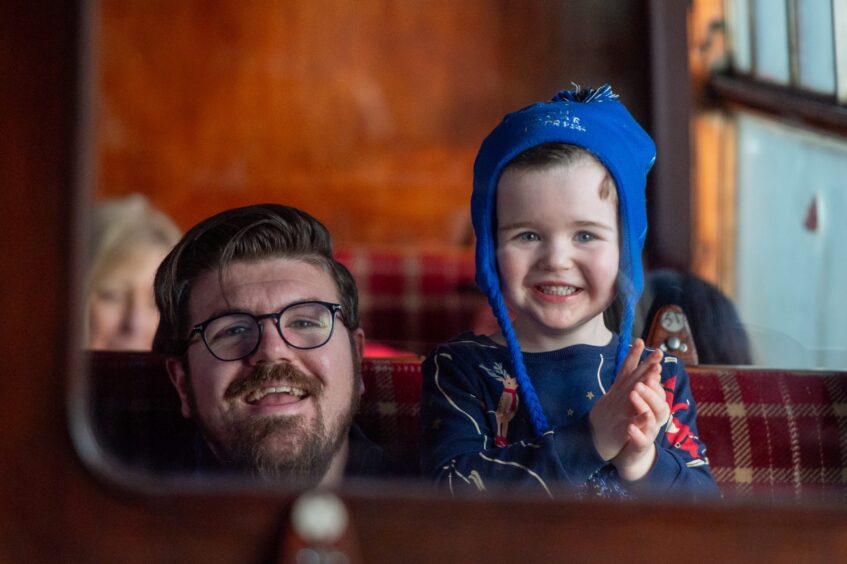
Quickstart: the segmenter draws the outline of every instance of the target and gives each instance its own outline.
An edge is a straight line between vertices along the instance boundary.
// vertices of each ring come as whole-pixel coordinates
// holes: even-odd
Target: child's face
[[[522,347],[526,352],[551,350],[575,344],[606,345],[611,336],[603,321],[602,313],[614,300],[619,261],[617,206],[614,196],[600,197],[600,190],[607,173],[601,165],[588,157],[568,167],[559,166],[543,169],[507,169],[502,175],[497,188],[497,259],[504,298],[515,317],[513,325]]]

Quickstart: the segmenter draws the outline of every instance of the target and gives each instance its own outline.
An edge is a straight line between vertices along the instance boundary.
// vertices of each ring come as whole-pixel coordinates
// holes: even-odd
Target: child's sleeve
[[[542,436],[502,446],[496,444],[497,431],[496,406],[488,404],[479,373],[466,359],[459,358],[449,347],[441,347],[424,361],[421,420],[422,427],[422,466],[424,473],[455,493],[460,489],[484,490],[496,483],[507,482],[510,489],[536,490],[552,496],[551,489],[558,485],[582,486],[596,473],[607,465],[594,448],[587,417],[565,428],[550,430]]]
[[[719,496],[719,490],[709,468],[705,445],[699,438],[696,422],[697,409],[690,387],[688,375],[681,361],[673,357],[666,357],[663,362],[662,386],[670,409],[670,417],[656,439],[657,459],[649,474],[636,484],[636,490],[645,487],[655,494],[679,495],[690,498],[702,498]]]

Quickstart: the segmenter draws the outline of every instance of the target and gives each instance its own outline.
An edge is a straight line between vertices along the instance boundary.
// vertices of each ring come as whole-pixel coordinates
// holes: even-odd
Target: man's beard
[[[334,458],[344,443],[359,405],[361,370],[354,355],[354,383],[348,408],[327,425],[319,401],[324,391],[324,385],[317,378],[309,376],[287,363],[277,364],[261,364],[247,377],[232,383],[224,393],[224,399],[230,402],[240,401],[251,390],[268,383],[292,385],[307,391],[315,407],[314,418],[310,425],[302,415],[242,417],[228,422],[228,428],[218,435],[208,427],[196,408],[192,382],[189,386],[188,399],[199,430],[222,464],[228,468],[254,474],[269,480],[288,479],[305,486],[317,485],[326,474]]]

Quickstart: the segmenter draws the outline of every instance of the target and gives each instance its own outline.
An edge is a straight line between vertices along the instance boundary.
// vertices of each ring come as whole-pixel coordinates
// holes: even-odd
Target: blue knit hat
[[[623,304],[623,313],[619,331],[619,345],[616,356],[616,374],[620,368],[629,348],[636,303],[643,289],[643,274],[641,256],[647,228],[645,193],[646,177],[655,160],[655,146],[652,140],[632,117],[607,84],[597,89],[562,90],[548,103],[537,103],[507,115],[482,143],[474,165],[474,182],[471,203],[471,214],[476,237],[476,282],[487,297],[510,350],[514,374],[536,431],[540,435],[549,428],[536,393],[527,375],[522,356],[502,295],[496,258],[496,190],[502,171],[514,157],[533,147],[547,143],[565,143],[581,147],[596,157],[607,169],[616,184],[618,196],[621,249],[618,280],[618,292]]]

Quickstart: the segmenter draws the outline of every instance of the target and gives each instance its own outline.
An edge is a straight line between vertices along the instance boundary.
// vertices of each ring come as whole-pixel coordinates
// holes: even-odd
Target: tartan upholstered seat
[[[818,497],[847,499],[847,373],[770,370],[717,366],[696,366],[688,369],[693,393],[698,406],[698,424],[716,480],[726,496],[749,496],[806,500]],[[163,357],[147,353],[94,352],[90,354],[93,375],[92,388],[96,432],[104,446],[116,453],[125,464],[154,472],[189,468],[194,432],[192,424],[180,416],[178,399],[166,375]],[[416,467],[420,440],[418,423],[421,382],[421,361],[418,357],[363,360],[365,391],[357,420],[367,435],[391,453]]]
[[[152,353],[93,351],[89,353],[92,380],[91,385],[92,421],[95,433],[102,446],[126,465],[151,472],[190,470],[193,466],[194,444],[196,433],[195,424],[181,416],[179,399],[166,373],[164,357]],[[365,359],[361,368],[365,391],[356,420],[367,435],[383,446],[388,453],[409,463],[409,468],[418,468],[419,431],[418,427],[421,380],[421,359],[417,357],[393,359]]]
[[[449,248],[385,248],[361,247],[341,249],[336,252],[336,258],[348,267],[356,280],[359,292],[361,325],[370,341],[384,341],[399,342],[405,349],[420,354],[426,354],[439,343],[443,342],[472,326],[474,315],[484,301],[474,285],[475,266],[472,251]]]
[[[91,372],[90,391],[92,424],[95,435],[106,451],[128,466],[150,472],[187,471],[193,467],[195,424],[181,416],[179,398],[168,377],[163,357],[152,353],[96,351],[89,354]]]
[[[847,372],[827,372],[781,371],[712,366],[689,367],[692,391],[698,406],[698,423],[700,435],[707,446],[712,471],[723,493],[728,496],[748,496],[803,499],[837,496],[847,500]],[[365,432],[392,453],[413,461],[419,444],[417,423],[421,373],[418,361],[366,361],[363,375],[371,390],[362,405],[359,418]]]
[[[698,408],[698,424],[700,435],[707,447],[712,472],[725,495],[750,495],[800,499],[837,497],[847,500],[847,373],[755,369],[714,366],[689,367],[692,391]]]

